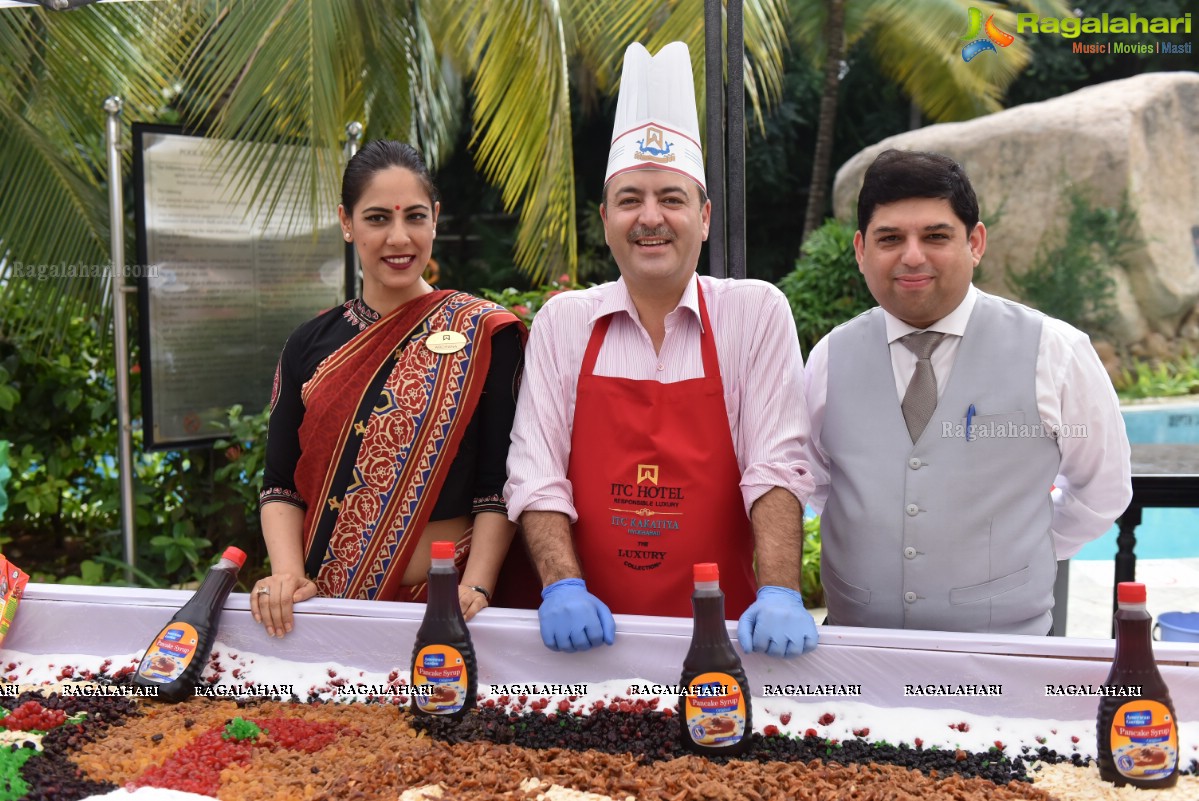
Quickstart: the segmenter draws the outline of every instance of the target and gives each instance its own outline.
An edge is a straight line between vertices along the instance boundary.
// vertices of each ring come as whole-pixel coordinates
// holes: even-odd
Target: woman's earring
[[[348,242],[351,238],[350,232],[346,231],[345,233],[344,231],[344,237]]]

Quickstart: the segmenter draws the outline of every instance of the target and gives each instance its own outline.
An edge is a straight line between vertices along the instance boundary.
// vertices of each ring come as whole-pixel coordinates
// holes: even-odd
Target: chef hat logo
[[[690,55],[686,43],[673,41],[653,56],[640,43],[633,43],[626,49],[605,183],[620,174],[637,169],[660,169],[687,175],[706,190],[703,154],[701,146]]]

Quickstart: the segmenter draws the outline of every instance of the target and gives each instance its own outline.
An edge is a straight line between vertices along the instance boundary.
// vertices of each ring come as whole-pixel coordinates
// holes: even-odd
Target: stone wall
[[[976,189],[988,229],[988,249],[982,262],[985,290],[1009,297],[1014,295],[1003,279],[1008,268],[1020,273],[1030,265],[1045,235],[1064,230],[1070,186],[1079,187],[1095,205],[1117,207],[1125,191],[1136,213],[1139,244],[1129,253],[1128,268],[1111,267],[1117,290],[1117,321],[1111,335],[1118,345],[1199,336],[1199,88],[1199,73],[1150,73],[1098,85],[1047,101],[1023,105],[967,122],[939,124],[891,137],[857,154],[837,172],[834,191],[834,211],[840,219],[856,220],[856,201],[864,171],[880,151],[890,148],[937,151],[963,163]]]

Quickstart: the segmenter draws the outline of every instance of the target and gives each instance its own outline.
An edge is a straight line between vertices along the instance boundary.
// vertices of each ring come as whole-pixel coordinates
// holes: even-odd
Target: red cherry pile
[[[150,768],[129,784],[129,789],[145,786],[165,788],[215,797],[220,787],[220,772],[227,767],[248,764],[255,744],[249,740],[223,740],[223,727],[207,731],[177,751],[161,764]]]
[[[64,723],[67,715],[62,711],[57,709],[47,709],[36,701],[27,701],[0,720],[0,726],[11,731],[49,731]]]
[[[255,748],[280,749],[313,753],[326,747],[343,734],[357,736],[359,731],[338,722],[322,722],[288,718],[270,718],[252,720],[267,736],[252,740],[224,739],[225,727],[217,727],[205,732],[177,751],[160,765],[150,768],[129,784],[130,788],[145,786],[158,787],[196,793],[215,797],[220,787],[221,771],[227,767],[248,764]]]
[[[357,730],[344,724],[335,722],[322,722],[288,718],[274,718],[253,721],[269,733],[268,748],[273,743],[276,747],[310,754],[320,750],[331,744],[343,733],[350,736],[356,736],[360,734]]]

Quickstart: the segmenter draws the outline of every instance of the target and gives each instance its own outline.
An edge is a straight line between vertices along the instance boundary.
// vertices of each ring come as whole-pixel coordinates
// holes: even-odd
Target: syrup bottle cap
[[[695,582],[717,582],[719,579],[719,574],[718,563],[697,563],[693,565],[693,578]]]
[[[431,547],[431,558],[443,560],[448,559],[453,560],[455,553],[455,543],[448,541],[434,541]]]
[[[1122,582],[1117,585],[1117,597],[1118,603],[1133,604],[1142,604],[1146,602],[1146,585],[1138,582]]]
[[[229,546],[224,551],[221,558],[226,559],[235,563],[239,569],[243,566],[247,557],[244,551],[234,546]]]

